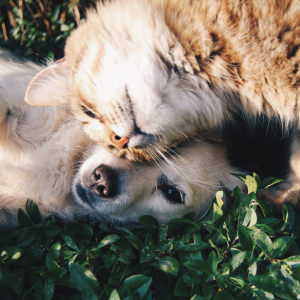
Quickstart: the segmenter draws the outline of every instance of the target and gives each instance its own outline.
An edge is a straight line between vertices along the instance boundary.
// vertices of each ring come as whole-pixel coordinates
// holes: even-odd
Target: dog
[[[161,222],[166,222],[173,218],[182,216],[193,211],[199,216],[206,212],[214,198],[215,192],[221,189],[232,190],[240,181],[229,174],[234,170],[226,160],[226,156],[221,144],[201,139],[182,144],[176,151],[170,149],[165,158],[168,163],[157,158],[156,161],[144,162],[134,162],[113,155],[109,150],[96,144],[84,132],[80,123],[71,113],[68,105],[63,105],[43,108],[31,106],[23,103],[26,88],[32,77],[45,68],[29,62],[20,60],[4,50],[0,51],[0,112],[1,117],[0,154],[2,170],[0,176],[0,229],[4,231],[17,225],[17,210],[24,207],[28,197],[38,203],[43,219],[53,213],[59,216],[66,221],[73,221],[80,217],[103,218],[116,222],[135,223],[141,215],[149,214],[155,217]],[[62,80],[58,73],[56,80]]]
[[[55,213],[65,219],[72,219],[80,211],[71,194],[71,183],[76,171],[76,164],[79,160],[84,150],[88,145],[90,140],[70,112],[69,108],[65,105],[45,108],[33,107],[23,103],[25,92],[30,80],[44,68],[28,61],[19,59],[6,51],[0,49],[0,159],[1,163],[0,184],[0,231],[6,231],[17,225],[17,214],[19,207],[24,209],[27,198],[31,198],[38,204],[43,217],[49,216],[51,213]]]
[[[162,158],[157,156],[151,161],[136,162],[116,156],[104,147],[98,145],[85,134],[80,123],[72,114],[67,104],[46,108],[34,107],[22,103],[26,88],[33,76],[45,68],[26,61],[19,60],[6,51],[0,51],[0,112],[1,117],[0,154],[2,171],[0,175],[0,231],[8,230],[17,225],[17,212],[20,207],[24,209],[27,198],[34,200],[39,206],[43,219],[52,214],[56,214],[66,221],[74,221],[82,217],[107,220],[116,223],[123,223],[127,226],[136,226],[139,217],[146,214],[154,216],[161,223],[165,223],[174,218],[179,218],[193,211],[196,219],[204,215],[210,206],[217,191],[223,190],[223,200],[227,206],[232,205],[231,192],[235,186],[243,187],[242,182],[229,173],[241,173],[246,174],[253,170],[264,176],[276,175],[286,180],[263,193],[263,197],[273,203],[296,202],[299,192],[299,132],[290,126],[288,131],[283,131],[279,121],[269,122],[269,131],[261,120],[262,126],[249,126],[246,118],[235,117],[235,123],[229,123],[223,132],[223,142],[214,142],[201,137],[189,139],[164,153]],[[267,161],[268,152],[264,152],[264,141],[268,144],[272,141],[273,158]],[[271,169],[276,159],[277,165]],[[62,80],[58,74],[57,80]],[[245,144],[248,152],[245,153]]]

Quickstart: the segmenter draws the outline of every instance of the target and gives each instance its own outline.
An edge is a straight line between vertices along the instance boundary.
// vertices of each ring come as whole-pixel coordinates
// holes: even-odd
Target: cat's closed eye
[[[81,107],[84,113],[90,117],[92,118],[99,119],[102,123],[103,119],[103,118],[100,117],[100,118],[97,116],[87,108],[85,106],[81,105]]]

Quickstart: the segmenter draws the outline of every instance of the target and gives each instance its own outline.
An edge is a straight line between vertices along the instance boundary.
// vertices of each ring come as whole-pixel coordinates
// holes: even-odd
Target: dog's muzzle
[[[102,165],[93,170],[92,174],[88,174],[84,176],[82,182],[76,184],[76,192],[80,199],[85,203],[93,207],[97,202],[102,201],[108,201],[113,200],[118,194],[118,176],[116,171],[109,167],[104,165]]]

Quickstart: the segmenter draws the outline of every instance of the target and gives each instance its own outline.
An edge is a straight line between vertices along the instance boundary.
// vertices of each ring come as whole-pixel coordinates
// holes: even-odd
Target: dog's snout
[[[121,137],[117,135],[114,133],[113,132],[111,136],[111,140],[118,148],[122,149],[126,149],[128,146],[129,138],[127,137]]]
[[[91,189],[100,197],[107,198],[111,198],[116,196],[117,194],[117,178],[116,174],[113,169],[103,165],[94,170],[94,171],[91,176]]]

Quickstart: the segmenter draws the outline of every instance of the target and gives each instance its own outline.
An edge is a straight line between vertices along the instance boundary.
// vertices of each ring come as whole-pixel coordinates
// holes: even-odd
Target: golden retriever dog
[[[17,212],[20,207],[24,209],[27,198],[34,200],[39,205],[43,218],[53,213],[67,220],[74,220],[79,216],[91,216],[95,218],[106,218],[119,222],[137,222],[139,216],[146,214],[154,216],[162,223],[176,217],[180,217],[194,210],[198,216],[206,212],[214,198],[215,193],[219,190],[231,190],[241,182],[229,173],[235,170],[226,160],[226,155],[221,144],[209,142],[203,139],[193,141],[182,145],[165,157],[168,164],[161,160],[139,163],[115,156],[109,151],[90,140],[84,132],[80,123],[73,117],[67,105],[42,108],[28,105],[23,103],[26,88],[33,76],[44,68],[30,62],[17,59],[7,52],[0,51],[0,156],[1,162],[0,185],[0,229],[4,230],[17,225]],[[56,81],[64,80],[57,74]],[[42,93],[39,97],[47,97]]]
[[[24,209],[27,198],[34,200],[38,205],[44,218],[54,213],[67,221],[83,216],[136,225],[139,217],[146,214],[154,216],[161,223],[165,223],[174,218],[179,218],[190,212],[195,212],[195,218],[202,216],[209,208],[217,191],[221,190],[225,193],[223,199],[226,205],[231,205],[231,192],[235,186],[243,186],[242,182],[229,173],[247,173],[254,171],[265,177],[272,174],[286,180],[263,193],[262,197],[279,204],[285,201],[297,202],[299,192],[300,152],[298,132],[291,126],[283,131],[280,121],[267,119],[268,130],[263,120],[256,120],[257,126],[251,126],[246,122],[250,120],[239,115],[234,118],[235,122],[229,122],[223,129],[223,143],[213,142],[200,137],[190,139],[168,150],[162,157],[155,156],[153,161],[134,162],[114,155],[106,148],[95,143],[84,132],[81,124],[72,114],[67,104],[44,108],[31,106],[23,103],[26,88],[32,78],[45,68],[29,62],[18,59],[7,52],[0,51],[0,156],[1,162],[0,185],[0,230],[4,231],[17,225],[17,212],[20,207]],[[51,80],[63,81],[62,74],[57,73]],[[265,151],[268,145],[272,151]],[[40,94],[41,98],[48,95]]]

